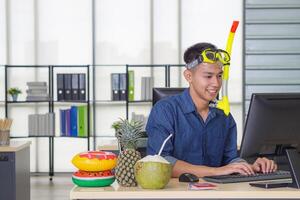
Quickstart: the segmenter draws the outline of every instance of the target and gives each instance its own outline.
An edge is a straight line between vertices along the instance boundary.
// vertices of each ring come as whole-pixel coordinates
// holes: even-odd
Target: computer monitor
[[[273,158],[276,162],[276,157],[285,157],[285,148],[296,148],[299,152],[300,144],[300,93],[274,93],[270,94],[252,94],[252,96],[244,131],[240,154],[241,157],[250,160],[247,158],[254,158],[258,156],[265,156]]]
[[[155,103],[164,98],[171,96],[173,96],[182,92],[187,88],[153,88],[153,100],[152,102],[154,106],[155,104]]]

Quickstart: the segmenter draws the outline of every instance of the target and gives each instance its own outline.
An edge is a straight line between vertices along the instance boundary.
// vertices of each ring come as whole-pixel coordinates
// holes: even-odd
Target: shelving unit
[[[51,66],[23,65],[25,66],[17,65],[6,65],[5,68],[5,103],[4,101],[5,107],[5,117],[9,117],[14,118],[13,116],[9,116],[9,106],[32,104],[36,105],[38,104],[47,103],[49,113],[54,113],[54,108],[61,103],[66,104],[87,104],[87,137],[75,137],[78,138],[87,138],[87,150],[91,149],[90,148],[90,109],[89,86],[89,65],[81,66]],[[8,96],[7,93],[9,84],[8,83],[8,70],[13,68],[36,68],[34,69],[42,68],[46,68],[48,72],[48,79],[47,79],[49,95],[49,100],[33,101],[28,101],[24,100],[14,101],[8,100]],[[57,101],[57,96],[55,100],[54,90],[55,86],[54,70],[57,68],[71,68],[69,67],[76,68],[86,68],[86,73],[87,77],[86,84],[86,101],[72,101],[74,100],[66,101]],[[54,137],[61,137],[56,134],[54,128],[54,133],[47,136],[31,136],[25,133],[24,132],[24,136],[12,136],[12,138],[49,138],[49,175],[51,181],[54,174]],[[56,114],[56,118],[58,118],[60,114]]]
[[[152,100],[141,100],[141,77],[145,76],[154,78],[154,87],[175,87],[180,87],[180,85],[171,84],[173,77],[173,81],[178,79],[178,74],[175,74],[175,68],[181,68],[185,65],[129,65],[100,65],[92,66],[95,78],[93,80],[93,87],[96,87],[94,90],[94,97],[93,105],[94,121],[93,132],[95,133],[94,138],[94,146],[96,147],[101,143],[100,138],[114,138],[114,132],[111,126],[113,122],[118,120],[120,117],[125,118],[130,120],[132,111],[136,112],[136,114],[146,114],[148,115],[152,106]],[[130,70],[134,71],[135,96],[134,101],[130,101],[127,93],[126,101],[111,101],[111,92],[110,87],[102,88],[97,87],[99,85],[111,85],[110,74],[113,73],[126,73],[127,79],[127,91],[129,91],[128,75]],[[112,114],[110,115],[108,120],[104,115],[108,113]]]
[[[57,120],[59,116],[58,108],[66,107],[71,104],[80,105],[87,105],[88,128],[87,137],[76,137],[77,139],[87,139],[87,150],[91,149],[95,150],[99,142],[102,137],[107,137],[112,138],[114,135],[110,125],[120,117],[129,119],[131,111],[145,111],[144,113],[148,114],[152,106],[152,100],[142,100],[139,98],[141,79],[142,76],[150,76],[154,78],[154,87],[170,87],[171,83],[171,73],[173,78],[177,79],[178,75],[173,74],[171,69],[183,67],[185,65],[118,65],[116,69],[112,66],[101,66],[83,65],[79,66],[57,65],[46,65],[40,66],[26,65],[22,66],[18,65],[6,65],[4,68],[5,78],[4,83],[5,97],[3,104],[5,111],[5,117],[9,117],[14,118],[15,113],[10,113],[11,108],[15,109],[25,107],[25,112],[22,113],[24,121],[29,113],[26,109],[31,109],[36,107],[55,113]],[[16,102],[10,100],[6,92],[9,87],[13,86],[14,80],[10,73],[16,73],[9,70],[18,70],[18,68],[33,68],[32,74],[37,71],[43,75],[43,80],[33,78],[33,76],[23,80],[19,85],[24,85],[26,81],[47,81],[50,101],[28,101],[21,99]],[[56,73],[71,73],[80,69],[80,73],[86,73],[86,101],[58,101],[56,93],[57,89],[56,82]],[[125,101],[112,101],[110,97],[111,95],[110,86],[110,74],[115,72],[120,73],[127,73],[127,92],[128,90],[128,74],[129,70],[135,71],[135,89],[136,95],[134,101],[129,101],[128,94]],[[51,181],[54,174],[54,160],[55,162],[54,148],[55,138],[75,138],[67,136],[59,136],[57,132],[50,136],[29,136],[26,129],[21,133],[16,135],[12,134],[12,138],[49,138],[49,175]],[[103,111],[100,121],[97,121],[97,115]],[[41,68],[48,72],[36,70]],[[115,117],[111,112],[115,109]],[[35,73],[35,77],[39,77]],[[110,131],[105,131],[105,128]],[[56,126],[58,126],[56,119]],[[9,81],[9,77],[12,79]],[[107,122],[106,120],[112,120]]]

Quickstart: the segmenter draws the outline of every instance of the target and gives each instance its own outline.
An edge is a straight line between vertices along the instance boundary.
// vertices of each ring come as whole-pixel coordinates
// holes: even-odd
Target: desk
[[[30,156],[29,147],[31,142],[10,141],[10,145],[6,146],[0,146],[0,200],[30,200]]]
[[[136,187],[120,187],[115,181],[110,187],[96,188],[84,188],[75,186],[70,193],[70,199],[300,199],[300,189],[287,188],[265,189],[260,188],[252,187],[247,183],[223,184],[215,184],[218,186],[216,190],[197,190],[199,191],[192,190],[188,190],[188,184],[178,182],[178,179],[171,179],[168,185],[164,189],[160,190],[147,190]]]

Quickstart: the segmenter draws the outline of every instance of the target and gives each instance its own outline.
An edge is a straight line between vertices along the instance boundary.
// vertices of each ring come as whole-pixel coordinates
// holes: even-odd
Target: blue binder
[[[64,110],[60,109],[60,132],[61,136],[67,136],[66,131],[66,110]]]
[[[71,132],[71,136],[73,137],[77,137],[78,135],[77,120],[77,113],[78,111],[76,106],[71,106],[70,113],[70,120]]]

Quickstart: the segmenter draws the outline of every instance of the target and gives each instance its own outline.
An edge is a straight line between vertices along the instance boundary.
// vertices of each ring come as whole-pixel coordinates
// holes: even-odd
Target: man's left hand
[[[256,158],[258,159],[253,163],[252,168],[255,172],[259,172],[266,173],[275,172],[277,169],[277,164],[272,160],[270,160],[264,157],[260,158]]]

